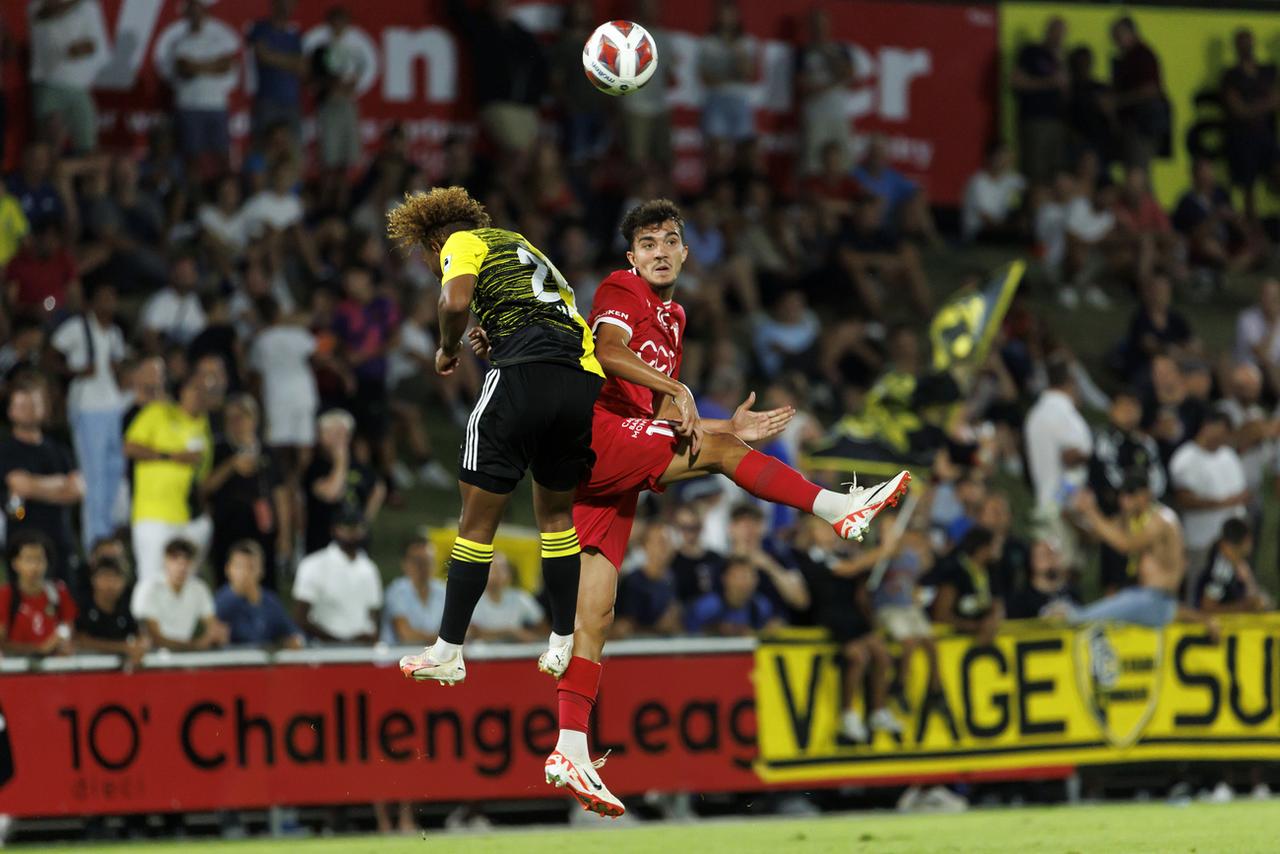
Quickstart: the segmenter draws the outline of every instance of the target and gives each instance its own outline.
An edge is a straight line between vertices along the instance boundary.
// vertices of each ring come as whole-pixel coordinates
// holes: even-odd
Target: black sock
[[[580,571],[580,548],[575,527],[562,532],[541,534],[541,550],[544,584],[550,603],[553,633],[566,636],[572,635],[574,631]]]
[[[475,608],[486,588],[494,550],[492,544],[480,544],[459,537],[455,540],[448,569],[448,577],[439,637],[445,642],[461,645],[464,641]]]

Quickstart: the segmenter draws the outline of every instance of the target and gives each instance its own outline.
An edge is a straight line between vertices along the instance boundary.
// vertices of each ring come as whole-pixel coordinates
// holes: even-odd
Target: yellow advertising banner
[[[909,684],[890,706],[904,726],[904,734],[873,733],[868,744],[838,744],[841,673],[834,646],[812,632],[798,631],[765,638],[757,648],[754,673],[759,727],[758,775],[770,784],[833,781],[881,783],[971,775],[1034,776],[1036,772],[1088,764],[1177,760],[1280,760],[1280,699],[1277,695],[1280,636],[1280,614],[1224,618],[1222,636],[1215,642],[1202,627],[1178,624],[1162,630],[1104,626],[1062,629],[1031,621],[1008,623],[992,645],[978,645],[962,635],[938,638],[942,693],[929,696],[927,662],[920,652],[911,664]]]
[[[1273,63],[1280,60],[1280,16],[1273,12],[1232,9],[1135,7],[1016,2],[1000,4],[1001,108],[1004,137],[1017,145],[1016,112],[1008,79],[1020,47],[1042,38],[1046,22],[1053,16],[1063,17],[1068,27],[1066,50],[1083,45],[1090,47],[1095,55],[1095,75],[1109,82],[1110,62],[1116,52],[1108,34],[1111,24],[1124,13],[1133,17],[1141,36],[1159,57],[1165,89],[1173,108],[1173,157],[1155,160],[1152,172],[1155,192],[1162,203],[1171,206],[1189,185],[1190,161],[1186,145],[1188,132],[1205,118],[1196,105],[1196,95],[1216,90],[1223,74],[1235,61],[1231,35],[1240,27],[1253,30],[1260,60]]]

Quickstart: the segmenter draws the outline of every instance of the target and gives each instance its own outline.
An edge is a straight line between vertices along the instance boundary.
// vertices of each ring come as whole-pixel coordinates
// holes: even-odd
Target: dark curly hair
[[[429,191],[406,194],[404,201],[387,213],[388,236],[405,250],[418,245],[427,250],[435,240],[443,241],[453,230],[487,228],[491,223],[490,216],[482,205],[470,196],[464,188],[454,186],[445,188],[435,188]]]
[[[661,225],[669,220],[674,221],[683,242],[684,232],[684,219],[679,207],[670,199],[654,199],[645,202],[631,209],[624,217],[619,228],[629,248],[632,244],[635,234],[642,229]]]

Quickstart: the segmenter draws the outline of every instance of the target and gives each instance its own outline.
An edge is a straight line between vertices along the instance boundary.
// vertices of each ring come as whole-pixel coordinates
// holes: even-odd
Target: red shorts
[[[574,505],[574,522],[582,548],[596,548],[617,568],[621,567],[634,521],[639,493],[644,490],[663,491],[658,482],[669,466],[676,452],[678,437],[669,421],[622,416],[597,407],[593,420],[592,446],[596,459],[590,478],[579,486]]]

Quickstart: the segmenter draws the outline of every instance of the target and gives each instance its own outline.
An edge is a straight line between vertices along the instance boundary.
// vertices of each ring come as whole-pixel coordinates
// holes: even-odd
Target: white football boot
[[[573,643],[571,635],[569,641],[561,645],[549,645],[548,649],[539,656],[538,663],[538,670],[558,680],[564,675],[572,657]]]
[[[861,541],[872,521],[886,508],[896,506],[899,500],[905,493],[911,481],[909,472],[903,471],[888,480],[871,487],[858,487],[855,482],[850,488],[846,513],[832,525],[838,535],[844,539]]]
[[[625,813],[625,807],[620,800],[609,791],[596,771],[606,763],[607,755],[586,765],[578,763],[556,750],[545,761],[545,776],[547,783],[559,788],[567,788],[586,811],[617,819]]]
[[[421,681],[435,680],[442,684],[451,686],[463,682],[466,676],[466,670],[461,649],[448,660],[440,661],[435,658],[433,647],[426,647],[421,654],[401,657],[400,670],[405,677]]]

